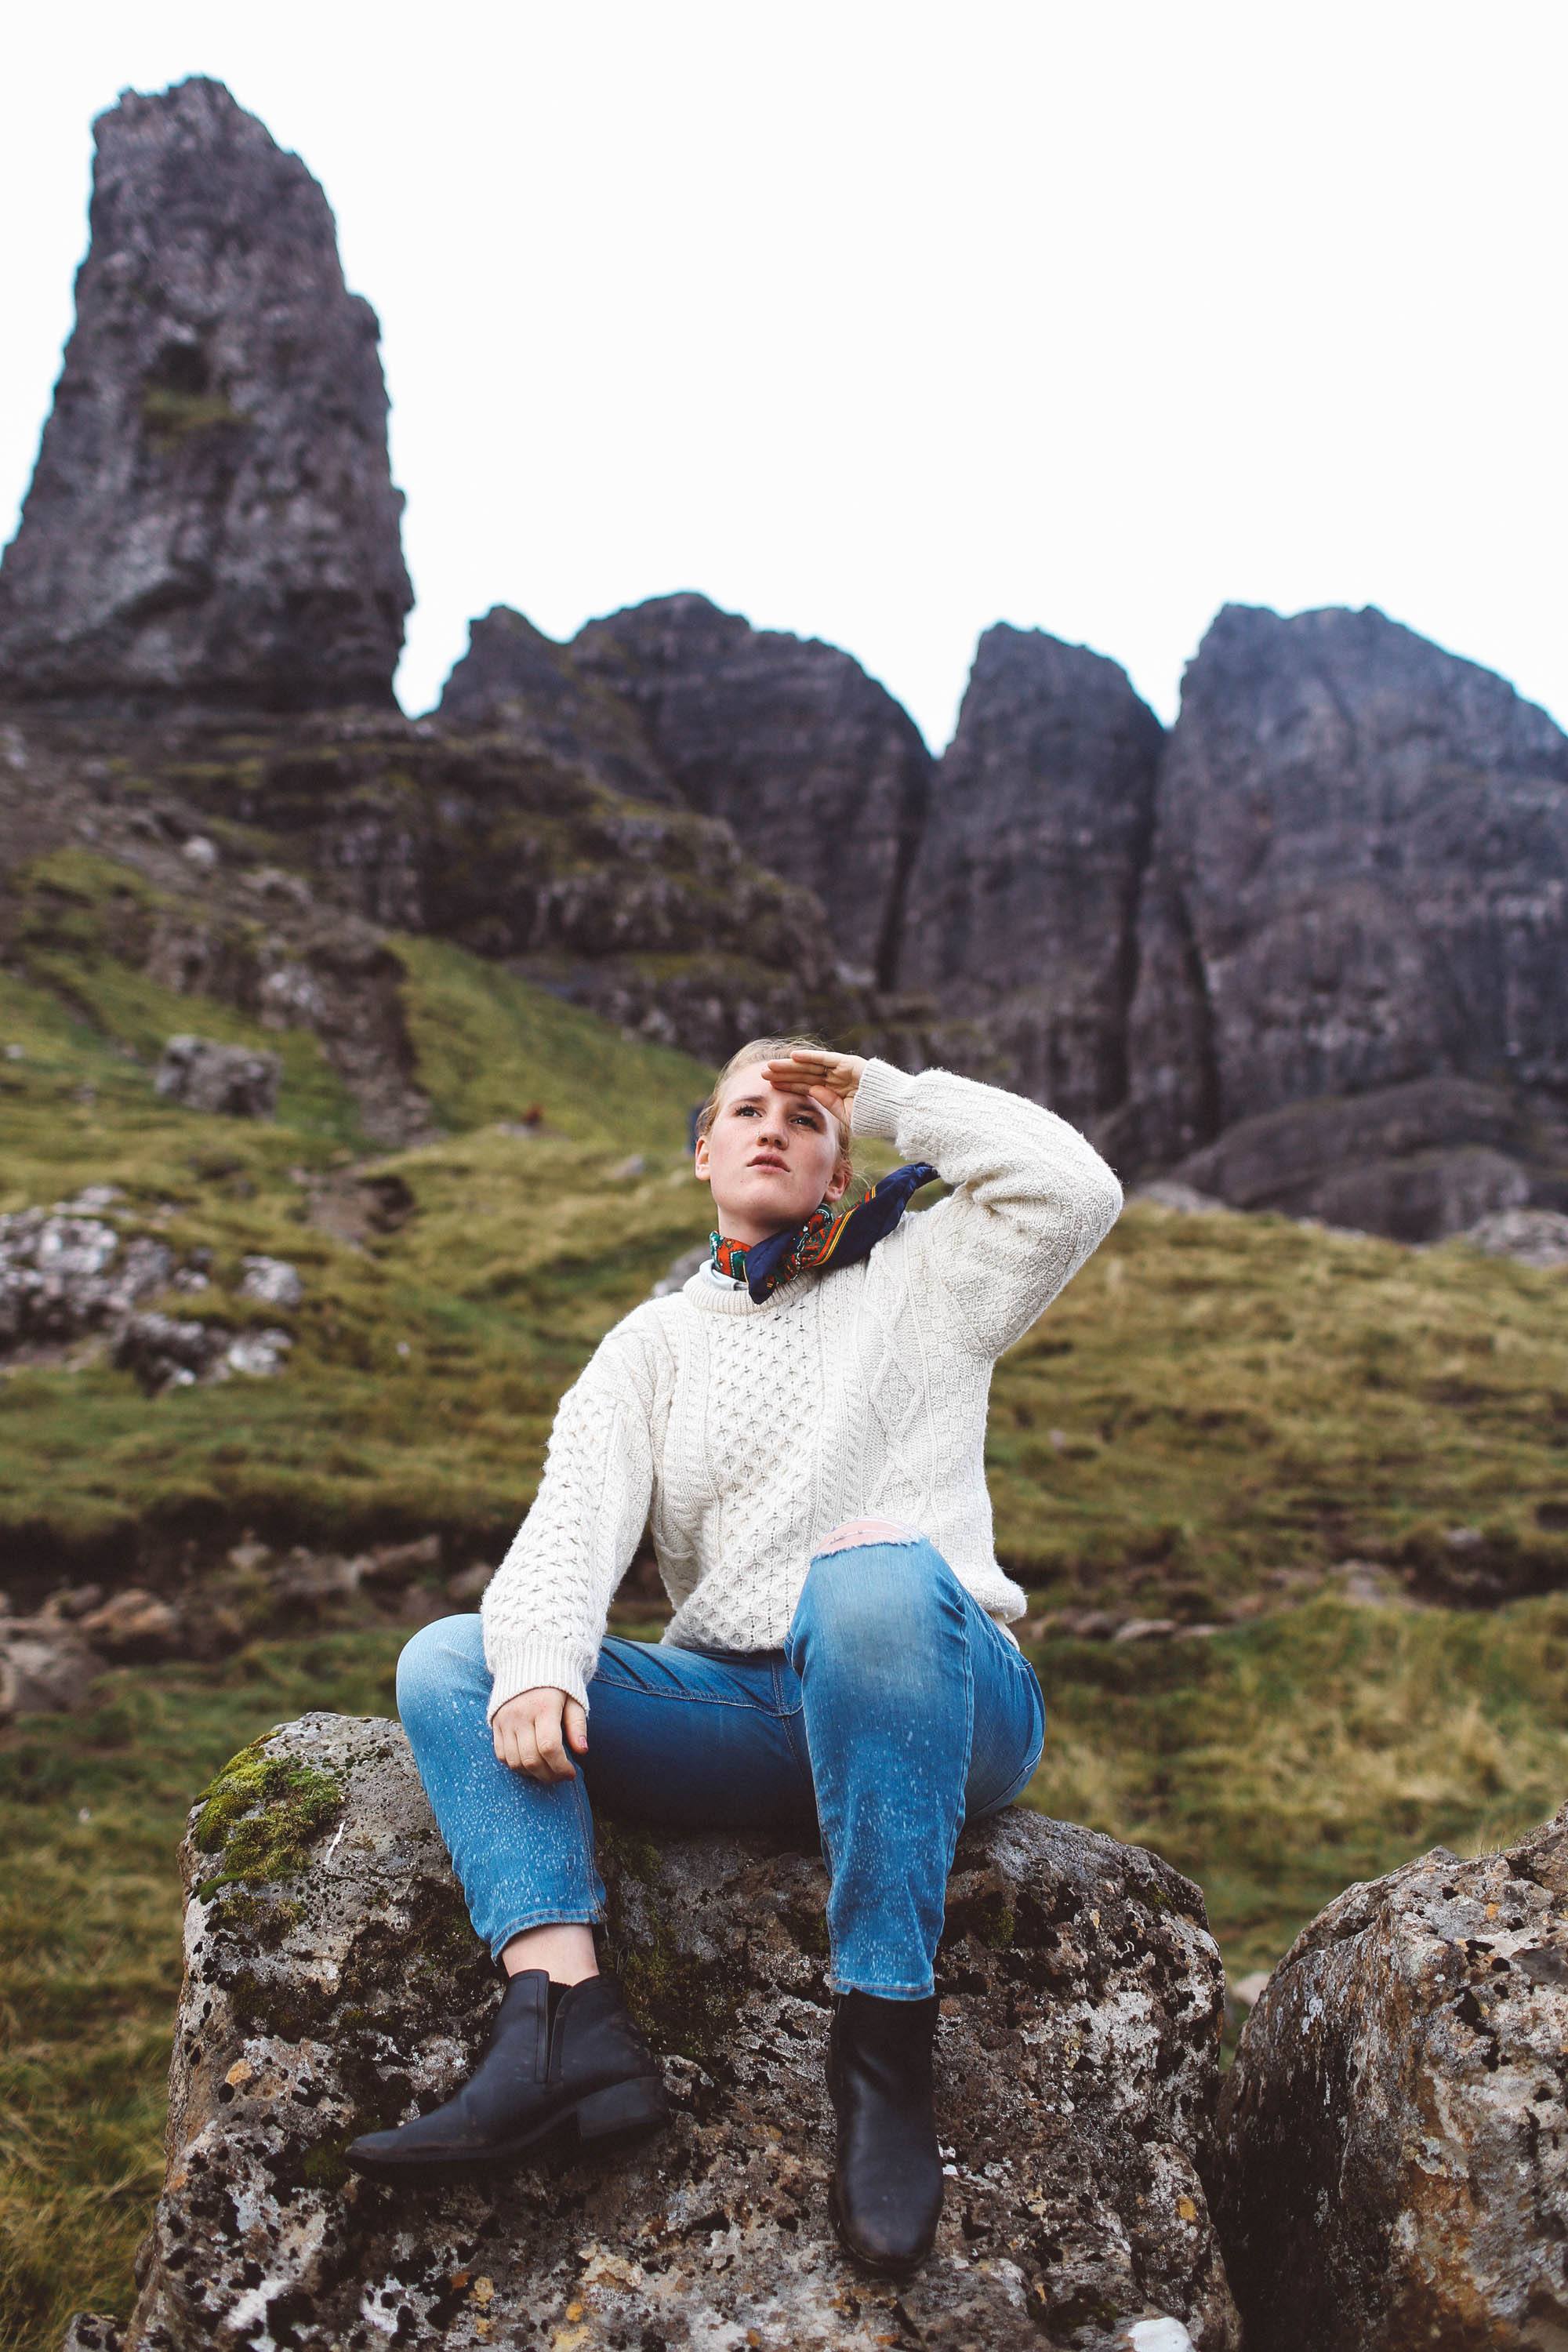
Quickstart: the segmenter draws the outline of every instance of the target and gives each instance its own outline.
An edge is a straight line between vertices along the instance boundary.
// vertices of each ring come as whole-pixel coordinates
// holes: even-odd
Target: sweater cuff
[[[910,1102],[915,1077],[879,1057],[867,1057],[865,1067],[850,1104],[850,1133],[875,1136],[895,1141],[899,1121]]]
[[[587,1709],[586,1680],[596,1659],[584,1654],[582,1643],[542,1633],[500,1642],[489,1661],[493,1686],[487,1711],[487,1721],[492,1721],[498,1709],[521,1693],[537,1687],[560,1688]]]

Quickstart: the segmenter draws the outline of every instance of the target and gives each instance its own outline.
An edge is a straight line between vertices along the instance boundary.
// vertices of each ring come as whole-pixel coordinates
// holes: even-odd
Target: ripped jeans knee
[[[812,1557],[820,1557],[861,1544],[890,1542],[897,1543],[923,1541],[923,1531],[907,1523],[879,1517],[868,1517],[843,1522],[834,1528]]]

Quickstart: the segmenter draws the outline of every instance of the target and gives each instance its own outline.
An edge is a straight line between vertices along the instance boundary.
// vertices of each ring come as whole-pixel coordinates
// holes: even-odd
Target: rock
[[[570,647],[544,636],[522,614],[500,605],[470,624],[468,647],[447,677],[437,711],[443,725],[461,730],[497,730],[521,747],[575,765],[621,794],[657,804],[678,805],[681,797],[654,755],[636,710],[625,698],[578,668]]]
[[[1379,1099],[1422,1080],[1491,1095],[1487,1119],[1518,1129],[1518,1146],[1459,1120],[1412,1150],[1481,1144],[1520,1160],[1530,1195],[1545,1204],[1568,1174],[1560,1105],[1568,1081],[1568,738],[1500,677],[1424,640],[1374,610],[1308,612],[1288,619],[1261,609],[1227,605],[1212,625],[1184,677],[1181,712],[1161,767],[1154,835],[1138,921],[1138,981],[1128,1024],[1129,1102],[1105,1137],[1137,1172],[1163,1170],[1243,1205],[1223,1156],[1202,1166],[1191,1157],[1239,1126],[1297,1108],[1289,1129],[1252,1131],[1247,1184],[1254,1199],[1425,1239],[1506,1171],[1428,1176],[1426,1197],[1400,1204],[1404,1178],[1368,1167],[1391,1153],[1378,1139]],[[1341,1144],[1316,1151],[1317,1183],[1340,1185],[1338,1199],[1303,1202],[1297,1144],[1321,1102]],[[1461,1220],[1511,1202],[1492,1192]]]
[[[677,1255],[664,1273],[653,1285],[648,1295],[654,1297],[667,1296],[682,1287],[690,1276],[710,1259],[711,1244],[705,1240]]]
[[[216,845],[205,836],[192,835],[182,844],[182,856],[195,870],[205,876],[209,876],[215,871],[219,861]]]
[[[62,1620],[41,1615],[30,1618],[0,1618],[0,1726],[30,1714],[71,1712],[86,1704],[93,1678],[101,1667],[76,1628]]]
[[[310,947],[310,979],[325,987],[331,934],[356,923],[355,964],[376,953],[387,1003],[375,1049],[380,1066],[405,1072],[416,1060],[406,1029],[394,1022],[405,976],[398,950],[379,927],[434,934],[595,1012],[616,1026],[715,1061],[744,1036],[809,1027],[837,1034],[872,1017],[870,992],[843,978],[839,947],[813,893],[759,866],[728,822],[698,814],[676,796],[661,807],[615,793],[577,762],[525,751],[502,733],[470,737],[395,722],[357,725],[321,719],[276,733],[245,761],[214,761],[211,775],[184,788],[224,817],[288,840],[290,856],[321,875],[325,899]],[[335,1066],[349,1055],[364,1014],[356,1012],[322,1036]]]
[[[61,2346],[61,2352],[122,2352],[125,2338],[123,2323],[104,2315],[79,2313],[73,2315],[68,2326]]]
[[[314,1552],[305,1546],[293,1546],[276,1567],[268,1567],[268,1578],[272,1603],[292,1619],[301,1609],[309,1614],[327,1613],[337,1603],[352,1599],[360,1590],[363,1566],[362,1558]]]
[[[759,629],[695,593],[658,597],[586,624],[570,647],[577,672],[614,695],[635,713],[652,754],[689,807],[728,822],[751,858],[815,894],[825,909],[839,956],[858,976],[886,989],[899,975],[906,878],[924,823],[931,773],[931,755],[908,713],[848,654],[814,639]]]
[[[59,1347],[97,1329],[111,1329],[129,1313],[136,1301],[166,1286],[175,1266],[174,1254],[167,1245],[149,1236],[122,1237],[99,1215],[66,1213],[78,1204],[63,1202],[54,1213],[33,1207],[0,1215],[0,1353],[26,1347]]]
[[[303,1177],[310,1189],[306,1211],[308,1223],[358,1248],[401,1230],[415,1212],[416,1197],[405,1179],[395,1174],[366,1174],[353,1170]]]
[[[1510,1256],[1527,1265],[1546,1271],[1568,1265],[1568,1214],[1550,1210],[1531,1210],[1514,1207],[1500,1210],[1483,1217],[1462,1232],[1458,1237],[1487,1255]]]
[[[500,1993],[496,1973],[473,1937],[400,1730],[390,1723],[308,1715],[237,1758],[195,1811],[181,1858],[187,1885],[186,1961],[171,2079],[168,2176],[142,2256],[128,2352],[195,2352],[288,2334],[298,2352],[498,2344],[734,2346],[860,2352],[886,2340],[1034,2352],[1042,2345],[1131,2346],[1130,2327],[1184,2326],[1204,2352],[1236,2347],[1238,2334],[1197,2170],[1215,2084],[1223,1979],[1197,1890],[1151,1854],[1015,1810],[963,1836],[954,1869],[942,1958],[938,2079],[952,2171],[939,2246],[919,2277],[898,2288],[858,2276],[837,2252],[825,2210],[831,2136],[822,2075],[826,2020],[820,1861],[770,1836],[660,1836],[605,1824],[600,1846],[612,1914],[605,1944],[665,2063],[678,2117],[664,2139],[554,2170],[541,2165],[406,2194],[347,2174],[341,2155],[350,2137],[444,2096],[470,2065]]]
[[[100,1217],[126,1198],[123,1189],[113,1182],[85,1186],[70,1200],[53,1203],[53,1214]]]
[[[1237,1121],[1213,1143],[1177,1164],[1173,1181],[1218,1193],[1238,1208],[1273,1207],[1346,1229],[1378,1233],[1419,1244],[1464,1231],[1483,1213],[1526,1200],[1531,1181],[1520,1155],[1527,1147],[1521,1113],[1504,1090],[1468,1080],[1430,1077],[1359,1096],[1323,1097]]]
[[[442,1545],[439,1534],[433,1534],[400,1544],[378,1546],[363,1556],[360,1563],[361,1581],[374,1589],[400,1590],[421,1580],[440,1575]]]
[[[291,1335],[284,1329],[268,1328],[245,1332],[226,1346],[222,1360],[225,1370],[253,1378],[276,1377],[286,1369],[284,1358],[294,1343]]]
[[[1229,1203],[1214,1194],[1203,1192],[1192,1185],[1173,1180],[1155,1180],[1132,1189],[1128,1197],[1181,1213],[1231,1213]]]
[[[111,1359],[117,1369],[131,1370],[149,1395],[186,1384],[207,1375],[223,1358],[230,1335],[226,1331],[202,1323],[155,1313],[140,1313],[128,1318],[116,1337]]]
[[[1303,1932],[1274,1971],[1249,2016],[1223,2095],[1216,2190],[1228,2262],[1251,2352],[1402,2351],[1414,2345],[1542,2348],[1568,2336],[1562,2247],[1568,2237],[1568,2118],[1562,2056],[1568,2044],[1568,1807],[1510,1850],[1466,1863],[1439,1848],[1378,1881],[1352,1886]]]
[[[289,711],[367,703],[392,708],[391,683],[412,593],[400,550],[401,497],[389,481],[378,322],[367,303],[345,290],[331,209],[310,173],[216,81],[195,77],[155,96],[129,92],[98,121],[89,253],[76,278],[77,317],[17,533],[0,568],[0,698],[153,713],[173,705]]]
[[[997,1081],[1046,1103],[1079,1125],[1117,1105],[1127,1093],[1126,1018],[1136,970],[1134,930],[1141,881],[1149,849],[1163,729],[1115,662],[1044,634],[997,625],[982,635],[953,738],[936,772],[927,822],[910,877],[900,980],[938,994],[943,1009],[978,1017],[998,1058]]]
[[[469,1609],[479,1601],[495,1573],[495,1565],[486,1561],[476,1561],[447,1579],[445,1590],[448,1599],[458,1609]]]
[[[282,1064],[277,1054],[235,1046],[188,1034],[167,1039],[153,1079],[157,1094],[196,1110],[258,1118],[275,1117]]]
[[[40,1616],[54,1622],[75,1622],[99,1608],[104,1598],[103,1588],[95,1581],[81,1586],[57,1588],[45,1598],[39,1612]]]
[[[238,1289],[241,1296],[257,1298],[285,1308],[298,1307],[303,1299],[304,1286],[297,1268],[289,1262],[262,1255],[247,1255],[242,1259],[243,1275]]]
[[[140,1588],[125,1588],[77,1620],[79,1634],[97,1650],[116,1660],[162,1657],[177,1654],[182,1646],[182,1623],[178,1613],[167,1601]]]

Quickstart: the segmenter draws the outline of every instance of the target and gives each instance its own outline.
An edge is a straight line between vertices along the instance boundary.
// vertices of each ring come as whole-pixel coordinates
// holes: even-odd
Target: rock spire
[[[343,283],[331,212],[319,184],[218,82],[197,77],[154,96],[128,92],[98,121],[89,251],[76,279],[77,315],[17,534],[0,565],[0,699],[153,713],[176,706],[282,711],[387,705],[412,593],[400,550],[401,495],[391,485],[377,318]]]

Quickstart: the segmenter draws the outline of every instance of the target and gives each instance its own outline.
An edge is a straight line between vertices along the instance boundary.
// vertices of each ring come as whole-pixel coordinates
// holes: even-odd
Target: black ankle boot
[[[349,2163],[363,2170],[391,2175],[514,2158],[555,2133],[574,2128],[579,2142],[659,2128],[668,2119],[668,2105],[657,2062],[627,2011],[618,1982],[603,1973],[568,1988],[551,1987],[545,1970],[524,1970],[510,1977],[484,2054],[469,2079],[443,2105],[400,2127],[362,2135],[345,2151]]]
[[[944,2187],[933,2115],[931,2065],[938,1997],[904,2001],[852,1991],[837,1999],[830,2030],[827,2078],[837,2122],[837,2154],[830,2206],[837,2232],[848,2252],[874,2270],[897,2273],[910,2269],[931,2251],[940,2216]]]

